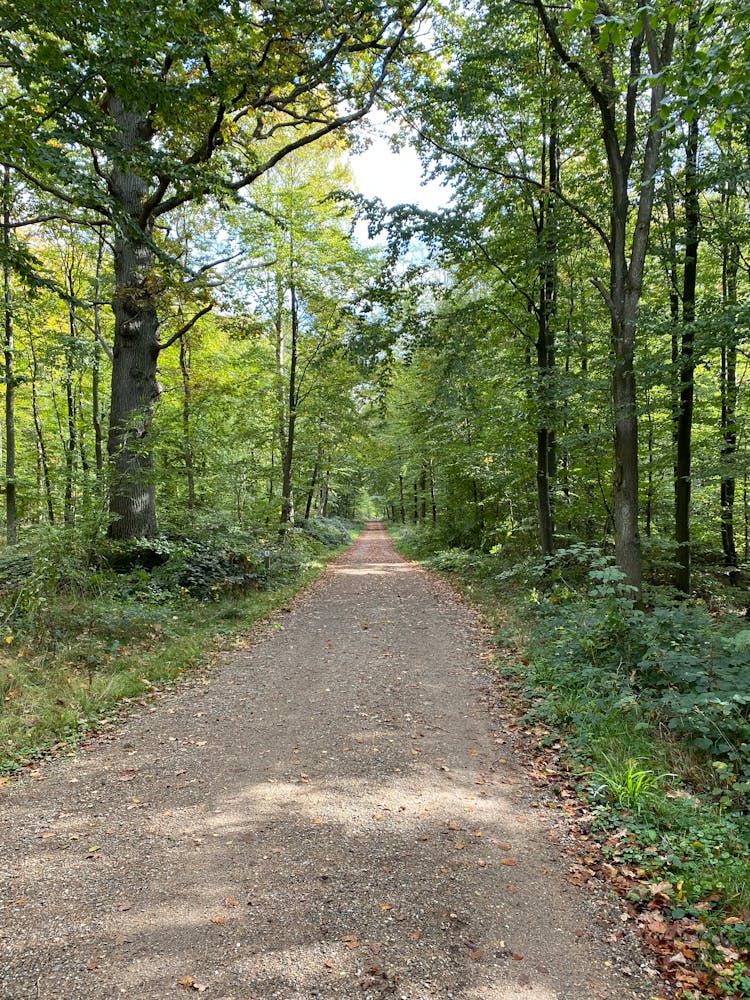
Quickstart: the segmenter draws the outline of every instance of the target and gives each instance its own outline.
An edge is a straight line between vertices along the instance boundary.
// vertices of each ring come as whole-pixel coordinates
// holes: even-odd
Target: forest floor
[[[386,533],[372,524],[349,551],[283,611],[224,655],[216,669],[159,698],[115,732],[91,740],[75,756],[43,764],[0,791],[0,995],[6,1000],[95,1000],[125,996],[145,1000],[197,994],[216,1000],[299,1000],[394,997],[409,1000],[617,1000],[665,995],[636,939],[623,932],[620,907],[599,888],[570,881],[572,851],[563,813],[538,795],[520,744],[501,726],[480,622],[447,585],[396,554]]]

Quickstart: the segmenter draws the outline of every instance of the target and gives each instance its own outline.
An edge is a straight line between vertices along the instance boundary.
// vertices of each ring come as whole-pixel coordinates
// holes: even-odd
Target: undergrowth
[[[183,672],[204,663],[213,643],[243,631],[283,603],[322,569],[326,561],[350,543],[355,526],[331,518],[288,531],[282,544],[276,536],[244,533],[165,537],[124,544],[94,537],[86,541],[81,532],[55,528],[40,532],[26,548],[17,547],[0,554],[0,775],[15,773],[47,754],[65,752],[93,730],[108,726],[153,690],[170,686]]]
[[[750,998],[750,981],[746,967],[750,935],[750,626],[726,598],[677,602],[669,590],[647,589],[647,607],[636,607],[612,558],[595,548],[575,544],[552,558],[504,565],[496,555],[461,549],[435,550],[428,535],[409,530],[398,533],[401,550],[448,574],[479,605],[496,631],[496,643],[517,653],[497,660],[528,726],[565,742],[564,764],[579,795],[586,802],[592,830],[616,861],[640,872],[643,883],[657,884],[668,917],[700,926],[700,956],[712,985],[680,995]]]

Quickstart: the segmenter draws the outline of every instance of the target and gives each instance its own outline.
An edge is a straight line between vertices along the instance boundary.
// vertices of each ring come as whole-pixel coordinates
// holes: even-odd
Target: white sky
[[[415,203],[425,210],[435,210],[447,204],[449,191],[433,180],[423,185],[421,179],[422,169],[416,153],[410,146],[394,153],[385,137],[376,136],[371,145],[365,152],[351,156],[351,163],[360,193],[369,198],[378,197],[388,206],[404,203]]]

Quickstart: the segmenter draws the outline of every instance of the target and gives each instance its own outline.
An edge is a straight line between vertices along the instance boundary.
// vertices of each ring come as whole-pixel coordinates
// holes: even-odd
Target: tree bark
[[[183,337],[180,342],[180,365],[183,388],[182,415],[183,443],[183,453],[188,491],[188,511],[194,511],[196,506],[194,456],[192,441],[191,411],[192,401],[191,360],[190,344],[187,338]]]
[[[131,169],[122,170],[113,166],[108,183],[120,211],[114,235],[114,265],[115,289],[112,306],[115,320],[108,447],[112,476],[110,499],[110,538],[121,539],[153,536],[157,530],[156,505],[153,457],[149,439],[155,405],[161,393],[157,378],[158,343],[157,290],[153,266],[152,219],[142,217],[148,193],[146,181]],[[117,96],[109,94],[108,106],[125,159],[133,155],[148,133],[148,125],[141,116],[125,108]]]
[[[92,369],[91,375],[92,383],[92,420],[94,435],[95,458],[97,479],[101,482],[104,474],[104,442],[100,395],[100,383],[101,379],[100,366],[102,351],[100,340],[102,339],[100,293],[104,245],[103,235],[100,231],[97,253],[94,292],[94,304],[93,308],[94,322],[94,335]]]
[[[694,326],[696,310],[697,267],[699,243],[700,208],[697,171],[699,142],[699,126],[697,119],[690,124],[686,146],[685,209],[685,251],[683,281],[682,330],[679,366],[680,391],[676,433],[675,521],[676,556],[677,566],[674,578],[675,586],[684,593],[690,593],[691,574],[690,517],[692,437],[694,398]]]
[[[281,530],[283,534],[288,524],[294,524],[293,464],[298,403],[297,382],[299,323],[297,292],[294,274],[294,245],[293,236],[290,229],[290,289],[291,311],[291,337],[287,394],[287,415],[284,451],[282,457]]]
[[[724,563],[730,570],[738,568],[738,561],[735,536],[735,512],[736,482],[734,469],[737,449],[737,405],[739,388],[737,378],[737,335],[732,327],[721,350],[721,479],[720,490],[721,536]],[[740,260],[740,247],[736,242],[724,249],[722,273],[723,297],[725,305],[732,307],[737,305],[737,282]]]
[[[557,307],[557,245],[556,222],[554,215],[554,194],[559,192],[559,172],[557,114],[557,97],[550,99],[544,97],[542,113],[545,133],[542,145],[541,191],[537,219],[537,243],[540,255],[539,277],[539,302],[536,308],[537,324],[536,354],[537,358],[537,405],[539,411],[537,433],[537,501],[541,549],[545,556],[553,554],[555,533],[553,491],[556,474],[556,412],[554,378],[556,361],[555,322]]]
[[[77,437],[76,403],[74,383],[74,349],[77,333],[77,322],[75,300],[75,291],[71,259],[68,263],[67,281],[70,298],[68,309],[69,340],[65,352],[65,381],[67,437],[64,442],[65,458],[65,479],[63,513],[64,524],[69,527],[73,525],[75,518],[73,497],[74,493],[75,461],[78,442]]]
[[[33,333],[29,327],[29,342],[32,367],[32,409],[37,445],[37,452],[39,467],[41,475],[48,520],[50,524],[54,524],[55,519],[48,457],[41,416],[39,408],[38,395],[39,367]]]
[[[629,53],[630,71],[621,122],[617,116],[619,94],[614,72],[614,54],[611,46],[601,45],[601,30],[595,20],[589,27],[600,74],[595,78],[562,41],[552,15],[543,0],[533,0],[552,47],[564,65],[579,78],[599,111],[610,182],[610,224],[608,246],[610,269],[608,289],[597,285],[609,309],[611,320],[612,370],[612,394],[614,410],[613,507],[617,564],[636,599],[640,599],[642,580],[642,560],[639,529],[638,426],[635,367],[635,338],[654,197],[654,182],[662,139],[658,118],[665,94],[664,70],[671,61],[675,35],[675,24],[666,24],[660,45],[648,17],[643,16],[640,32],[631,40]],[[642,50],[646,46],[651,70],[649,120],[638,187],[636,217],[631,236],[630,199],[631,171],[639,134],[637,117],[642,79]]]
[[[5,370],[4,382],[5,390],[5,484],[6,542],[9,546],[17,543],[17,502],[16,479],[15,388],[14,304],[13,299],[12,268],[10,263],[12,183],[10,166],[5,165],[3,171],[3,237],[5,252],[3,268],[4,340],[3,347]]]

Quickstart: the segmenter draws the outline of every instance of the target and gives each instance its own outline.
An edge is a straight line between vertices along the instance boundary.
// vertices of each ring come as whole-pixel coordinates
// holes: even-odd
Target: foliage
[[[111,725],[136,702],[140,703],[153,690],[172,683],[183,671],[200,665],[215,637],[248,629],[253,622],[284,602],[352,537],[352,526],[338,519],[316,525],[280,545],[274,540],[271,574],[265,575],[262,540],[255,536],[246,536],[244,549],[235,538],[181,538],[113,544],[101,537],[86,550],[71,544],[77,532],[50,529],[27,556],[4,560],[0,597],[4,622],[0,657],[0,771],[14,771],[46,753],[65,752],[90,731]]]
[[[747,997],[742,958],[750,950],[748,857],[750,853],[747,782],[750,669],[745,621],[734,613],[713,616],[703,602],[677,603],[659,588],[650,588],[648,607],[639,608],[629,596],[610,554],[581,542],[558,552],[554,558],[507,565],[495,555],[469,550],[440,550],[430,532],[399,531],[399,546],[445,573],[479,604],[487,620],[495,625],[498,647],[506,647],[496,661],[539,754],[549,754],[551,774],[559,770],[556,782],[570,784],[585,804],[572,809],[582,814],[581,826],[598,841],[604,871],[612,873],[646,930],[662,911],[675,923],[673,937],[691,940],[705,967],[702,980],[721,996]],[[671,955],[663,938],[656,945]]]

